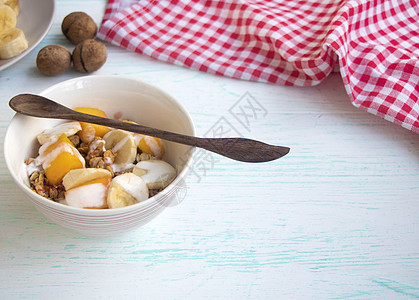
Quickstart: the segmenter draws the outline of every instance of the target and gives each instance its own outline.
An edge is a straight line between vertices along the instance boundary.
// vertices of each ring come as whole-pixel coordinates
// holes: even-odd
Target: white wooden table
[[[137,78],[158,86],[178,99],[189,111],[195,123],[198,135],[205,136],[215,128],[223,128],[244,136],[291,147],[290,155],[274,162],[259,164],[244,164],[217,156],[215,161],[197,159],[193,172],[188,179],[186,192],[177,205],[167,209],[156,219],[142,228],[120,236],[96,239],[79,235],[50,222],[34,209],[12,181],[4,163],[3,142],[7,126],[13,114],[7,101],[17,93],[36,93],[56,83],[82,75],[72,70],[56,78],[41,76],[35,66],[36,53],[46,44],[60,44],[72,47],[61,34],[60,25],[64,16],[73,11],[85,11],[99,23],[103,15],[105,0],[59,0],[54,23],[48,35],[32,53],[13,66],[0,72],[0,152],[0,299],[347,299],[400,299],[419,298],[419,136],[352,106],[337,73],[318,86],[306,88],[288,87],[227,79],[167,64],[108,45],[108,62],[96,74],[115,74]]]

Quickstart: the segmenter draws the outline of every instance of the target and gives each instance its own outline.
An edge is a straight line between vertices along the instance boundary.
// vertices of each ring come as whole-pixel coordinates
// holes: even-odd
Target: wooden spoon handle
[[[207,150],[230,158],[236,160],[244,162],[265,162],[277,159],[287,154],[291,149],[287,147],[277,146],[270,145],[259,141],[243,138],[202,138],[175,133],[149,127],[142,125],[124,122],[117,120],[109,119],[85,114],[73,111],[75,112],[71,117],[73,120],[103,125],[128,131],[152,136],[166,140],[191,146],[202,148]]]
[[[166,140],[195,147],[199,147],[239,161],[248,162],[264,162],[273,160],[281,157],[287,154],[291,149],[287,147],[269,145],[258,141],[244,138],[202,138],[180,134],[136,124],[91,115],[78,112],[39,95],[27,94],[22,94],[14,97],[10,100],[9,104],[12,109],[19,113],[35,117],[73,120],[83,122],[101,125],[156,137]]]

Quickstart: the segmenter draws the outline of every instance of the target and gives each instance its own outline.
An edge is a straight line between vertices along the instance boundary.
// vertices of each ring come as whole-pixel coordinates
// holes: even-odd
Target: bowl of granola
[[[193,149],[187,146],[144,135],[98,125],[67,120],[43,119],[16,114],[12,119],[7,130],[4,143],[4,152],[6,164],[13,179],[36,209],[53,222],[71,230],[90,236],[114,235],[137,228],[147,223],[158,215],[166,208],[180,202],[185,196],[185,182],[190,166]],[[189,115],[179,102],[160,89],[137,79],[118,76],[91,75],[61,82],[41,92],[41,95],[80,112],[136,123],[169,131],[190,135],[195,135],[193,123]]]

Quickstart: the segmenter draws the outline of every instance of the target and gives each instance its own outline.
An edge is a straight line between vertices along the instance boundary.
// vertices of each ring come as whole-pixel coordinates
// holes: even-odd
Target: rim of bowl
[[[28,196],[33,196],[37,201],[49,206],[65,211],[68,213],[75,213],[86,216],[106,216],[130,211],[139,209],[143,206],[148,206],[159,202],[159,198],[163,197],[170,193],[178,184],[182,185],[188,175],[192,158],[194,154],[194,150],[193,148],[182,170],[170,184],[163,190],[154,196],[135,204],[123,207],[110,209],[87,209],[70,206],[56,202],[41,196],[32,190],[25,184],[11,171],[12,169],[7,158],[5,156],[5,161],[9,172],[16,184],[24,190]],[[160,88],[139,79],[127,76],[115,75],[87,75],[63,81],[55,84],[41,91],[38,95],[44,95],[64,85],[83,80],[98,80],[106,78],[109,79],[136,82],[155,90],[162,94],[179,108],[184,114],[191,127],[192,135],[195,136],[195,126],[189,113],[180,102],[179,102],[172,96]],[[9,135],[11,134],[9,130],[12,123],[20,115],[15,113],[10,122],[7,128],[4,140],[4,157],[6,153],[6,147],[8,143]],[[24,117],[30,117],[26,116],[21,116]]]

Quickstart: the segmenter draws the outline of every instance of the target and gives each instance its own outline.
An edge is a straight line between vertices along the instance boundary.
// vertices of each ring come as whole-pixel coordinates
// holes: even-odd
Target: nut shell
[[[93,19],[90,16],[83,12],[73,12],[66,16],[63,20],[61,26],[62,32],[71,43],[77,44],[85,40],[94,38],[97,32],[97,26]]]
[[[102,43],[98,41],[92,39],[88,39],[78,44],[74,49],[72,55],[74,68],[78,71],[84,73],[88,73],[93,72],[99,69],[103,66],[106,61],[107,57],[107,51],[106,46]]]
[[[71,63],[71,54],[69,50],[65,47],[60,45],[47,45],[39,51],[37,56],[36,63],[38,70],[43,74],[49,76],[55,76],[63,73],[70,67]]]

